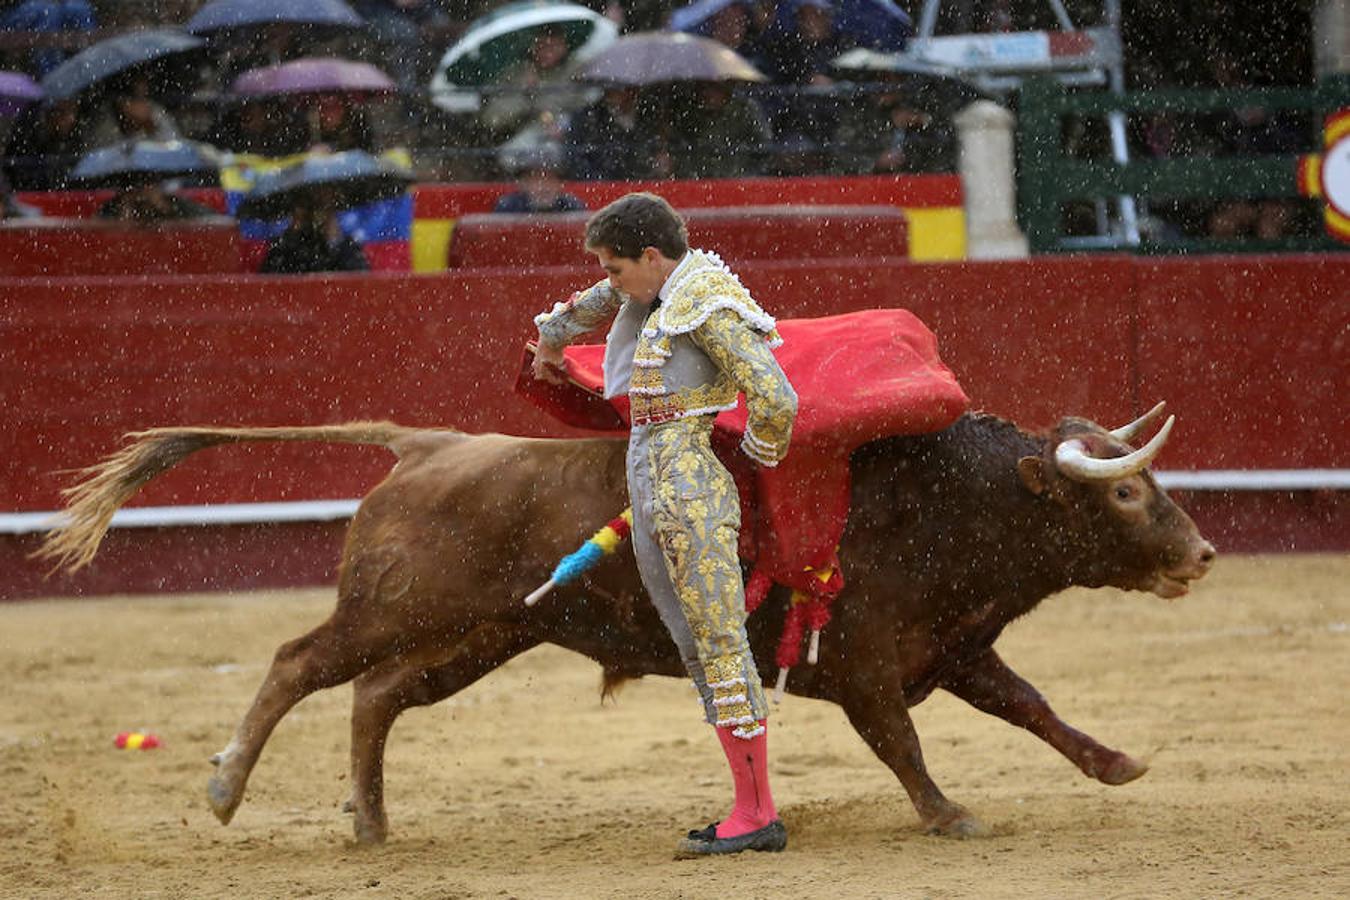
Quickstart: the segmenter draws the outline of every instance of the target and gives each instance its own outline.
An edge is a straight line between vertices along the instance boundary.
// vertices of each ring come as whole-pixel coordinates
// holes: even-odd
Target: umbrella
[[[715,40],[689,34],[664,31],[633,34],[622,37],[600,53],[585,66],[578,77],[587,81],[636,86],[678,81],[765,81],[765,76],[739,54]]]
[[[835,69],[852,73],[866,73],[889,76],[893,85],[918,109],[941,114],[950,114],[976,100],[987,96],[983,91],[963,79],[932,70],[930,65],[916,61],[902,53],[884,53],[864,48],[855,48],[837,57],[832,64]]]
[[[131,187],[154,183],[168,179],[207,174],[218,178],[219,159],[214,147],[191,141],[175,141],[161,142],[142,140],[125,142],[94,150],[83,157],[77,164],[71,174],[72,179],[84,187]]]
[[[181,62],[194,56],[205,44],[199,39],[171,27],[132,31],[96,43],[68,59],[44,77],[41,84],[48,100],[65,100],[102,85],[110,79],[174,62]]]
[[[0,71],[0,118],[9,118],[17,115],[27,106],[43,97],[43,89],[27,75],[20,72]]]
[[[797,9],[806,4],[828,6],[833,10],[835,30],[855,45],[881,50],[900,51],[914,31],[911,18],[891,0],[843,0],[837,3],[824,3],[820,0],[791,0],[793,2],[780,4],[774,28],[790,31],[795,30]]]
[[[698,33],[707,36],[708,28],[713,18],[724,9],[732,5],[751,6],[751,0],[697,0],[699,1],[672,11],[669,20],[669,29],[678,31]]]
[[[213,0],[201,8],[187,24],[186,30],[199,36],[227,30],[247,28],[279,23],[289,23],[337,28],[362,28],[367,23],[349,5],[341,0]]]
[[[348,151],[324,156],[312,156],[302,162],[263,176],[257,181],[238,209],[239,218],[278,219],[290,215],[297,203],[326,190],[333,192],[335,208],[344,209],[393,198],[403,193],[413,182],[412,173],[361,151]]]
[[[902,53],[880,53],[860,47],[834,58],[834,69],[851,74],[867,73],[873,76],[887,76],[888,82],[901,92],[915,108],[948,116],[987,95],[969,81],[940,72],[935,72],[925,63],[915,61]]]
[[[547,28],[559,29],[567,44],[569,55],[578,60],[584,60],[615,40],[618,29],[612,21],[588,8],[574,3],[528,0],[508,4],[472,22],[458,41],[448,49],[438,64],[430,86],[438,106],[451,112],[468,112],[478,109],[478,94],[471,89],[492,83],[510,68],[526,58],[537,35]]]
[[[378,68],[365,63],[333,58],[303,58],[284,63],[250,70],[240,75],[231,86],[231,93],[242,96],[319,93],[372,94],[396,92],[395,83]]]

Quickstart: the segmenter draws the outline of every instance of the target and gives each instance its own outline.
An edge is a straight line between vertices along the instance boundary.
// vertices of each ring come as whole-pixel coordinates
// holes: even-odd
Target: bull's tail
[[[65,521],[49,533],[33,556],[53,563],[52,570],[78,571],[93,559],[116,511],[144,485],[199,450],[221,444],[251,442],[334,442],[384,446],[398,453],[398,442],[419,430],[384,422],[356,422],[328,426],[235,428],[219,427],[165,427],[130,433],[126,436],[130,443],[106,459],[90,467],[75,472],[82,477],[78,483],[62,491],[66,501]]]

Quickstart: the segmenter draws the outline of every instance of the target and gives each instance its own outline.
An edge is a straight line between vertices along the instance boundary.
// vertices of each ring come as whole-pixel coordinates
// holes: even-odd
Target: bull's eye
[[[1115,487],[1115,493],[1118,499],[1124,501],[1129,500],[1133,496],[1134,492],[1131,486],[1126,484],[1121,484]]]

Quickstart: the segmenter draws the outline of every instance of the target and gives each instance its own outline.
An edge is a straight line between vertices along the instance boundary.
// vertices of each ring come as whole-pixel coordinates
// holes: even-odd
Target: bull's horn
[[[1160,415],[1166,406],[1166,402],[1162,401],[1143,415],[1131,423],[1111,431],[1112,436],[1126,443],[1130,443],[1138,434]]]
[[[1176,418],[1170,415],[1160,430],[1145,446],[1122,457],[1103,459],[1090,456],[1081,440],[1073,439],[1062,442],[1056,449],[1055,458],[1060,471],[1074,480],[1083,481],[1113,480],[1134,474],[1146,468],[1165,443]]]

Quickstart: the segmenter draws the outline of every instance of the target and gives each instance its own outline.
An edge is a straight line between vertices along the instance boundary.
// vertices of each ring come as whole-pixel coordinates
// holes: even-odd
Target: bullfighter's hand
[[[563,349],[540,341],[537,346],[532,364],[532,372],[536,378],[555,384],[561,384],[565,382],[566,364]]]

